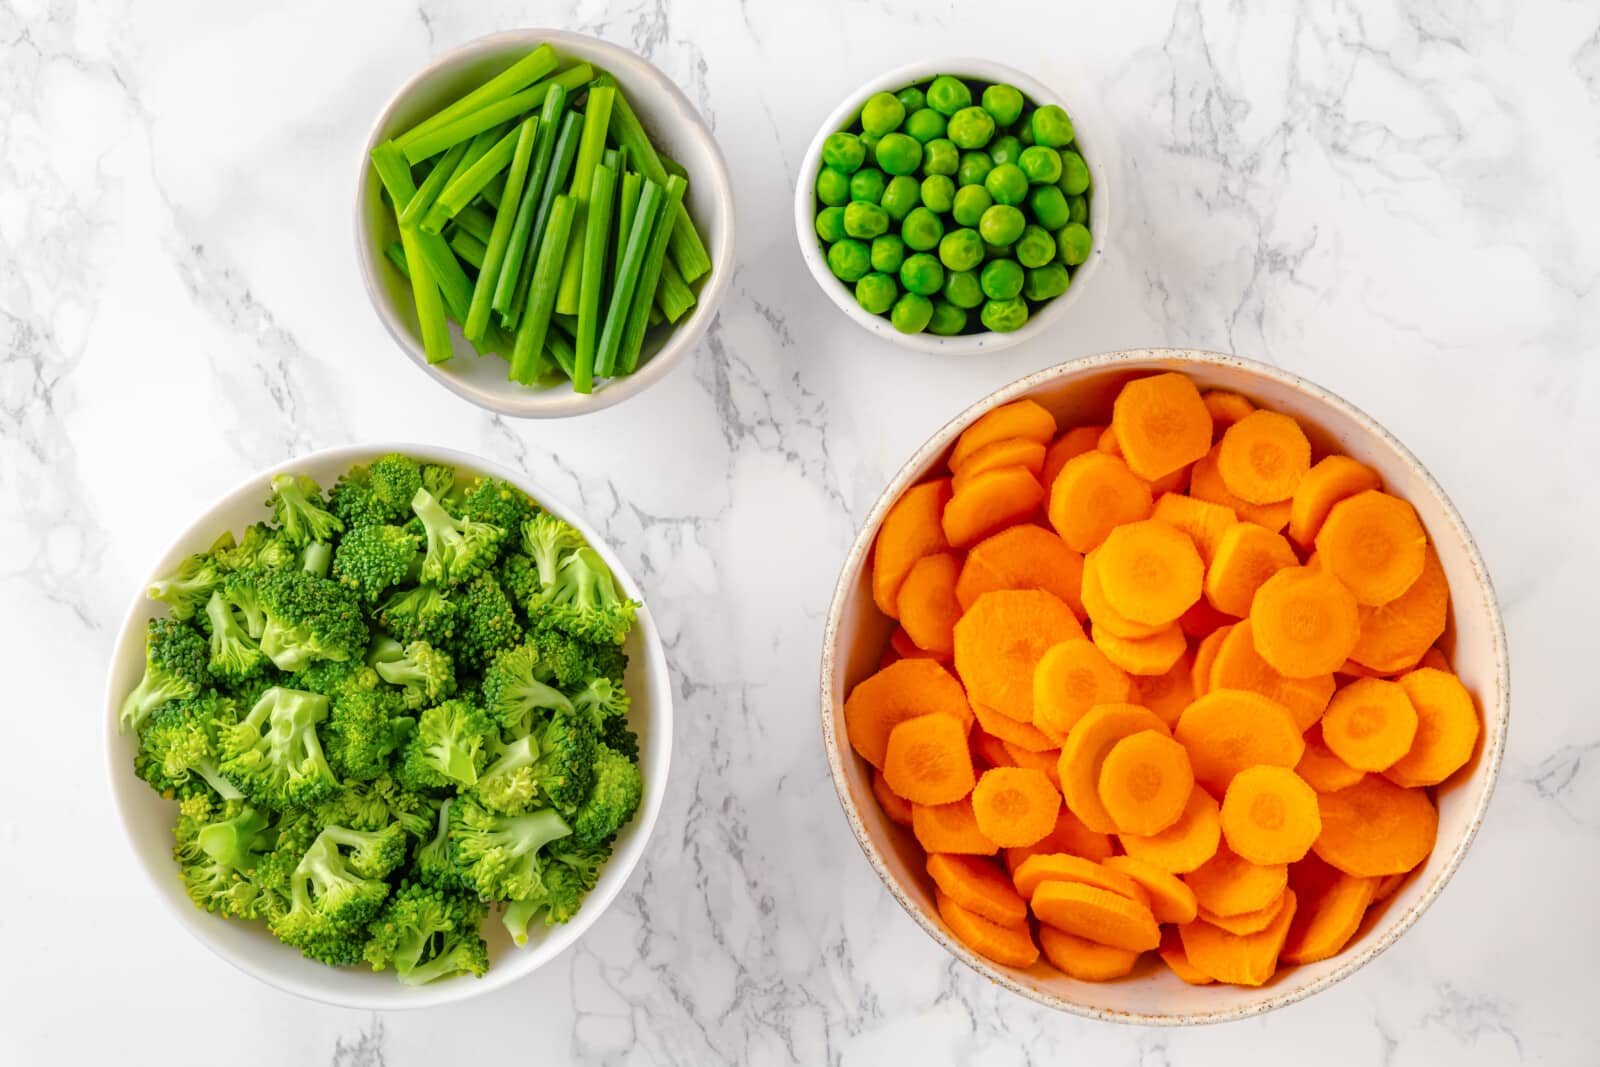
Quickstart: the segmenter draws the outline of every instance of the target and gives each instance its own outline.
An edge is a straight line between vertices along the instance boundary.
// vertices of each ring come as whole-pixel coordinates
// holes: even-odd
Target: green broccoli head
[[[376,971],[393,966],[403,983],[418,985],[459,974],[481,976],[487,970],[487,950],[480,933],[487,906],[467,894],[406,881],[391,896],[371,928],[371,935],[364,949],[364,957]]]
[[[120,709],[120,726],[123,731],[140,728],[153,711],[169,701],[196,697],[209,683],[209,649],[206,641],[197,630],[177,620],[161,618],[147,622],[144,676],[125,698]]]
[[[419,790],[470,787],[475,783],[486,761],[486,743],[493,728],[482,711],[471,700],[456,698],[424,710],[419,717],[417,728],[406,746],[402,760],[396,772],[398,781],[407,788]]]
[[[376,671],[365,662],[363,657],[342,660],[320,659],[291,674],[288,680],[290,687],[323,694],[332,699],[344,693],[371,692],[379,690],[382,683]]]
[[[392,822],[376,830],[362,830],[336,825],[326,826],[321,836],[341,848],[348,849],[347,862],[351,871],[364,878],[385,878],[404,862],[408,848],[407,834],[399,822]]]
[[[444,501],[454,498],[457,488],[457,473],[453,467],[442,464],[422,463],[421,468],[421,476],[422,488],[439,501]]]
[[[266,814],[252,807],[244,806],[235,811],[218,812],[195,828],[185,846],[175,850],[186,892],[197,906],[214,913],[241,918],[252,918],[265,903],[253,877],[275,842],[276,835]]]
[[[414,459],[399,454],[388,454],[367,466],[354,467],[339,479],[330,495],[330,508],[350,532],[367,525],[400,523],[409,519],[411,499],[422,486],[421,466]]]
[[[264,523],[258,523],[247,528],[242,539],[232,547],[214,550],[215,557],[224,569],[230,572],[252,569],[268,570],[299,563],[299,548],[288,541],[281,531]]]
[[[589,721],[579,713],[557,710],[538,733],[538,758],[532,769],[533,776],[541,795],[556,809],[569,814],[576,810],[588,794],[595,780],[597,735]]]
[[[333,558],[332,573],[335,580],[356,592],[365,603],[372,604],[387,590],[410,579],[420,560],[420,544],[418,539],[400,526],[383,524],[370,524],[356,528],[341,538]]]
[[[357,595],[336,582],[293,569],[255,572],[254,587],[265,621],[260,641],[261,648],[281,670],[297,671],[318,659],[345,660],[359,657],[366,647],[369,631]]]
[[[572,551],[562,558],[555,585],[546,589],[539,610],[548,624],[596,643],[621,644],[633,623],[637,604],[621,597],[610,569],[592,548],[584,547]]]
[[[392,593],[379,605],[377,617],[385,629],[403,642],[425,641],[437,648],[448,644],[456,629],[459,613],[457,606],[435,585],[423,584],[412,588]]]
[[[269,921],[273,933],[283,942],[300,949],[305,956],[336,967],[360,961],[367,938],[366,927],[382,906],[390,888],[384,880],[359,875],[340,850],[331,829],[320,833],[301,857],[290,878],[289,906]]]
[[[394,754],[408,741],[416,726],[415,720],[407,714],[400,694],[388,689],[357,689],[342,691],[333,697],[331,710],[323,735],[326,754],[331,768],[341,780],[359,782],[374,779],[387,770]]]
[[[222,582],[227,572],[210,551],[187,556],[178,566],[174,572],[154,582],[147,590],[148,597],[166,603],[174,619],[187,620],[203,608],[212,594]]]
[[[527,617],[534,611],[541,587],[536,566],[530,557],[520,552],[507,552],[502,558],[495,572],[502,587],[515,606]]]
[[[213,591],[206,605],[205,614],[209,627],[209,669],[216,678],[229,684],[238,684],[259,675],[269,664],[268,658],[248,631],[248,621],[242,618],[224,597],[223,592],[219,589]]]
[[[415,640],[404,646],[392,639],[382,638],[369,650],[368,659],[382,680],[390,684],[403,687],[402,698],[406,707],[415,709],[438,703],[454,694],[456,683],[453,661],[448,654],[425,641]]]
[[[196,781],[205,782],[222,800],[238,800],[243,794],[221,774],[219,767],[219,743],[221,734],[237,722],[237,710],[233,701],[212,691],[199,696],[166,703],[151,715],[142,732],[135,758],[135,772],[159,792],[177,791]]]
[[[291,545],[302,548],[310,542],[331,540],[333,536],[344,528],[343,521],[325,508],[320,486],[308,476],[284,473],[274,476],[271,483],[272,495],[269,501],[283,536]]]
[[[448,647],[460,667],[475,671],[486,669],[500,651],[514,646],[522,640],[523,632],[512,604],[492,574],[484,573],[454,590],[451,597],[458,609],[458,624]]]
[[[539,598],[557,585],[561,561],[570,552],[585,547],[586,543],[580,533],[568,523],[547,512],[541,512],[525,521],[521,527],[523,538],[523,551],[533,561],[539,582]]]
[[[422,525],[426,540],[426,553],[422,563],[421,576],[424,581],[456,586],[483,572],[496,561],[505,530],[499,526],[469,518],[459,519],[451,515],[433,495],[423,488],[413,497],[412,508]]]
[[[542,849],[551,842],[570,835],[570,827],[554,809],[543,809],[515,816],[494,813],[470,797],[462,797],[452,809],[449,830],[453,860],[467,885],[485,900],[529,900],[544,897]]]
[[[406,789],[392,774],[385,773],[369,781],[346,781],[339,793],[317,806],[313,814],[319,828],[335,825],[370,831],[379,830],[392,823],[398,823],[410,836],[421,839],[433,830],[438,802],[422,793]]]
[[[601,745],[595,751],[593,786],[572,818],[573,845],[578,848],[597,848],[609,845],[625,825],[632,819],[642,800],[643,785],[639,767],[625,756]]]
[[[444,889],[464,889],[461,873],[454,863],[451,854],[449,834],[451,808],[455,802],[455,798],[448,798],[439,803],[433,836],[419,845],[414,856],[414,870],[417,877],[426,884]]]
[[[607,723],[616,718],[626,718],[630,707],[630,699],[623,686],[607,677],[597,677],[591,679],[573,698],[573,705],[590,718],[597,731],[604,730]]]
[[[532,731],[536,717],[541,712],[572,709],[572,704],[566,696],[546,682],[552,675],[542,665],[536,647],[526,643],[500,652],[483,675],[482,690],[486,711],[500,727],[513,736],[525,735]]]
[[[542,917],[547,926],[565,923],[575,915],[584,898],[597,882],[599,870],[609,855],[609,849],[574,851],[564,838],[546,850],[541,893],[537,896],[508,903],[502,915],[502,922],[516,944],[525,945],[528,938],[528,928],[534,919]]]
[[[471,484],[464,495],[461,511],[464,518],[490,524],[508,532],[520,530],[524,522],[538,512],[538,507],[528,495],[509,483],[493,477],[480,477]]]
[[[264,693],[244,718],[222,731],[219,748],[221,774],[257,803],[274,809],[311,807],[331,797],[341,788],[322,751],[316,728],[328,716],[329,700],[325,695],[273,686]]]
[[[620,646],[608,643],[597,643],[546,624],[543,620],[535,620],[526,633],[527,641],[535,650],[542,669],[555,684],[567,691],[579,689],[596,677],[607,678],[621,685],[628,661],[626,655]]]

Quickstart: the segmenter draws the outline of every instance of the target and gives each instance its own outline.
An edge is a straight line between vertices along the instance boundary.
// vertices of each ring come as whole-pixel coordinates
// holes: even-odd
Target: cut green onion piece
[[[517,291],[514,295],[512,310],[513,321],[520,321],[528,306],[528,291],[537,263],[537,258],[555,201],[566,185],[576,153],[581,125],[581,115],[570,111],[563,118],[561,131],[557,138],[554,154],[536,212]]]
[[[675,209],[680,205],[687,188],[687,182],[675,174],[668,178],[660,216],[654,226],[632,298],[618,357],[619,373],[631,374],[637,366],[645,333],[649,326],[649,316],[654,304],[655,292],[671,235]]]
[[[615,203],[614,195],[615,171],[603,163],[595,167],[591,184],[582,258],[579,305],[577,315],[575,368],[571,375],[575,390],[580,393],[591,393],[599,328],[601,296],[605,283],[608,260],[606,254]]]
[[[675,323],[696,304],[698,298],[684,280],[669,256],[662,263],[660,279],[655,294],[655,303],[667,321]]]
[[[398,217],[401,225],[414,225],[421,220],[446,186],[467,150],[467,143],[462,143],[451,149],[429,173]]]
[[[664,194],[662,187],[647,178],[627,236],[622,263],[607,311],[596,358],[596,373],[609,378],[615,370],[634,293],[637,286],[645,255]]]
[[[449,220],[489,185],[492,180],[509,166],[516,149],[517,131],[513,130],[506,134],[477,161],[450,181],[430,208],[421,224],[421,228],[429,232],[438,233]]]
[[[623,256],[642,188],[644,178],[636,172],[618,172],[622,175],[619,183],[619,195],[616,215],[618,236],[614,244],[614,254],[610,273],[611,287],[614,292],[617,278],[620,273]],[[620,155],[626,155],[625,148]]]
[[[400,148],[406,149],[420,137],[457,118],[482,108],[531,85],[554,70],[559,63],[554,50],[549,44],[542,44],[497,75],[395,138]]]
[[[453,222],[456,227],[470,234],[482,242],[486,244],[491,236],[494,221],[489,214],[477,206],[470,205],[457,214]]]
[[[481,340],[488,326],[492,297],[509,243],[514,217],[513,211],[499,211],[496,215],[491,237],[480,261],[480,271],[476,281],[464,330],[469,340]],[[539,122],[536,117],[528,116],[520,125],[503,197],[512,202],[519,200],[531,160]]]
[[[616,90],[609,87],[596,87],[588,93],[584,114],[583,130],[575,161],[570,192],[576,202],[575,231],[584,232],[594,172],[605,149],[606,137]],[[556,309],[563,314],[576,314],[578,310],[582,263],[586,241],[572,241],[569,245],[557,295]]]
[[[563,195],[556,197],[537,255],[528,294],[528,302],[516,333],[509,378],[527,385],[542,375],[544,362],[543,353],[544,343],[554,305],[561,266],[575,210],[575,203],[571,197]]]
[[[484,243],[466,231],[457,229],[453,231],[448,240],[449,247],[465,262],[481,272],[486,250]]]
[[[502,269],[496,283],[491,306],[504,319],[511,313],[518,284],[524,264],[538,204],[552,158],[566,103],[567,90],[559,85],[551,85],[545,94],[531,168],[523,187],[515,213],[512,231]]]

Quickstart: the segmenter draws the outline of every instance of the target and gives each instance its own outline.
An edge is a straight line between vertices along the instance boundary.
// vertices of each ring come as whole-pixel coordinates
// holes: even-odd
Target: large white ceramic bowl
[[[704,336],[734,272],[734,210],[732,185],[723,155],[707,125],[680,88],[653,65],[630,51],[591,36],[553,29],[519,29],[479,38],[441,56],[399,88],[377,118],[359,157],[355,210],[357,251],[366,287],[376,312],[397,344],[421,370],[453,392],[479,406],[511,417],[552,418],[579,415],[618,403],[658,382]],[[527,386],[508,381],[505,361],[493,357],[479,358],[454,324],[450,326],[456,357],[442,364],[427,363],[409,283],[383,253],[399,236],[392,210],[382,200],[380,183],[370,164],[370,150],[382,141],[405,130],[499,72],[543,42],[552,45],[564,63],[585,61],[612,74],[655,145],[683,166],[690,177],[685,203],[705,242],[713,271],[702,281],[696,305],[674,328],[657,327],[647,333],[639,367],[633,374],[598,385],[591,395],[576,394],[567,382],[552,386]]]
[[[913,455],[880,496],[845,561],[826,625],[821,676],[822,724],[826,749],[839,798],[866,857],[891,893],[925,931],[954,956],[1006,988],[1057,1009],[1099,1019],[1142,1024],[1178,1025],[1218,1022],[1259,1014],[1304,999],[1351,975],[1394,943],[1436,898],[1460,865],[1484,817],[1501,763],[1509,715],[1509,668],[1505,634],[1488,573],[1469,531],[1439,485],[1410,452],[1384,428],[1343,399],[1287,371],[1231,356],[1185,350],[1145,349],[1089,357],[1037,372],[988,395],[943,427]],[[853,684],[873,672],[893,624],[873,605],[869,553],[885,512],[904,490],[944,462],[959,433],[985,411],[1026,396],[1051,409],[1062,427],[1105,423],[1116,391],[1130,378],[1168,370],[1182,371],[1203,388],[1232,389],[1269,408],[1295,416],[1311,438],[1315,454],[1342,451],[1379,471],[1388,490],[1412,502],[1426,527],[1449,580],[1452,607],[1444,644],[1453,666],[1481,708],[1483,731],[1475,760],[1436,791],[1440,817],[1437,842],[1429,858],[1385,904],[1372,910],[1349,948],[1327,961],[1288,968],[1266,987],[1188,986],[1149,957],[1131,977],[1117,982],[1087,983],[1068,978],[1042,962],[1027,970],[1003,967],[975,955],[952,936],[939,917],[920,848],[909,831],[889,821],[873,798],[870,767],[848,746],[843,715],[843,702]]]
[[[1110,146],[1075,107],[1056,92],[1024,72],[989,60],[967,57],[950,57],[906,65],[873,79],[852,92],[821,124],[803,159],[795,191],[794,218],[800,252],[819,287],[849,318],[879,337],[911,349],[955,356],[1002,350],[1040,335],[1059,322],[1080,299],[1103,261],[1111,224]],[[894,92],[944,73],[972,80],[1013,85],[1036,105],[1056,104],[1064,108],[1073,121],[1075,144],[1089,166],[1092,184],[1089,225],[1094,243],[1088,260],[1075,269],[1069,289],[1034,312],[1021,329],[1008,333],[985,332],[947,337],[928,333],[906,334],[896,330],[888,318],[866,312],[855,299],[854,287],[833,276],[815,230],[815,185],[825,138],[853,122],[866,100],[880,91]]]
[[[645,849],[665,796],[672,741],[672,702],[669,675],[659,635],[648,606],[641,608],[625,646],[629,659],[625,683],[631,697],[630,726],[639,734],[645,792],[639,812],[621,834],[596,886],[570,923],[547,928],[536,923],[525,946],[514,945],[494,912],[485,923],[491,967],[484,978],[458,977],[419,987],[404,987],[391,972],[375,972],[363,965],[337,969],[303,958],[297,950],[278,942],[262,924],[225,919],[197,908],[185,894],[171,851],[177,804],[160,796],[133,773],[135,738],[118,731],[118,712],[123,697],[142,677],[146,622],[166,609],[143,594],[150,581],[169,573],[186,555],[206,549],[223,531],[241,532],[249,523],[271,517],[266,504],[272,475],[286,471],[310,475],[327,488],[349,467],[397,451],[469,473],[495,476],[522,488],[547,510],[576,527],[609,565],[625,595],[643,603],[642,592],[613,550],[579,514],[523,474],[477,457],[449,449],[408,443],[343,446],[300,457],[258,474],[229,492],[181,531],[140,586],[120,629],[108,670],[106,698],[106,748],[113,797],[128,843],[170,916],[211,951],[248,974],[282,990],[324,1003],[373,1010],[405,1009],[460,1001],[498,989],[534,972],[580,938],[616,898]]]

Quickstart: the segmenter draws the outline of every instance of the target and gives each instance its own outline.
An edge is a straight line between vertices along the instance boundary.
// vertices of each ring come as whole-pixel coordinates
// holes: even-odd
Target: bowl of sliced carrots
[[[946,425],[908,461],[878,501],[846,559],[827,623],[821,676],[822,728],[838,796],[870,864],[911,917],[952,954],[1006,988],[1063,1011],[1130,1023],[1180,1025],[1237,1019],[1296,1002],[1354,973],[1409,930],[1461,864],[1484,816],[1500,766],[1508,723],[1509,669],[1505,635],[1489,576],[1468,529],[1436,481],[1392,435],[1348,402],[1288,372],[1228,355],[1154,348],[1089,357],[1034,374],[992,394]]]

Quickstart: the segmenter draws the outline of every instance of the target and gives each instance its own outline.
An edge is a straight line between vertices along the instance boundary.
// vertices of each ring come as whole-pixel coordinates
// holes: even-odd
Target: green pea
[[[967,321],[966,311],[944,300],[935,300],[933,304],[932,316],[927,327],[928,332],[938,335],[945,336],[960,334],[965,328]]]
[[[847,235],[854,238],[869,240],[887,232],[890,220],[884,209],[876,203],[865,201],[853,201],[844,208],[844,227]]]
[[[874,167],[864,167],[850,176],[850,195],[852,200],[864,200],[876,203],[881,199],[886,185],[886,179],[883,172]]]
[[[1016,163],[1020,157],[1022,146],[1015,136],[1007,134],[996,139],[989,147],[990,156],[994,164]]]
[[[1057,233],[1056,238],[1062,260],[1069,266],[1081,265],[1088,257],[1092,248],[1092,236],[1088,228],[1078,223],[1070,223]]]
[[[865,310],[874,315],[880,315],[889,311],[899,294],[898,286],[892,277],[885,273],[873,272],[862,276],[855,284],[855,294],[858,304]]]
[[[1026,324],[1029,315],[1026,301],[1014,298],[1006,300],[990,300],[985,303],[980,313],[980,318],[984,326],[994,332],[1001,333],[1014,332]]]
[[[917,251],[927,251],[936,247],[943,235],[943,226],[936,214],[925,206],[918,206],[908,213],[902,224],[901,235],[907,247]]]
[[[978,308],[984,301],[984,297],[977,274],[973,271],[948,271],[942,292],[943,298],[955,306],[965,309]]]
[[[1030,123],[1031,130],[1035,144],[1052,147],[1060,147],[1071,143],[1074,138],[1073,124],[1064,110],[1060,106],[1051,104],[1040,107],[1033,112]]]
[[[941,214],[948,213],[954,204],[955,184],[950,177],[943,175],[928,175],[921,184],[921,195],[923,204],[936,213]]]
[[[1022,93],[1014,87],[1006,84],[994,84],[985,88],[982,95],[982,107],[992,116],[998,127],[1008,127],[1017,121],[1024,106],[1024,99]]]
[[[815,191],[818,199],[826,206],[841,206],[850,199],[849,178],[844,173],[833,168],[825,166],[819,170],[816,181]]]
[[[1031,182],[1038,184],[1049,184],[1058,181],[1062,174],[1063,167],[1061,155],[1055,149],[1038,145],[1034,145],[1023,149],[1017,163]]]
[[[926,107],[924,92],[916,86],[909,86],[895,94],[908,114]]]
[[[847,174],[855,172],[865,160],[866,151],[859,138],[852,133],[840,131],[831,134],[825,139],[822,150],[822,160],[828,166]]]
[[[979,222],[979,231],[984,241],[990,245],[1008,246],[1020,237],[1026,224],[1025,216],[1014,206],[997,203],[985,210]]]
[[[961,154],[957,178],[958,186],[978,185],[983,183],[993,167],[993,163],[989,155],[982,151],[970,151]]]
[[[941,239],[938,247],[939,259],[944,266],[953,271],[969,271],[979,266],[984,258],[984,248],[982,240],[976,230],[969,228],[960,228],[945,234]]]
[[[890,179],[879,203],[893,220],[900,221],[920,202],[920,186],[914,177],[899,175]]]
[[[1015,206],[1024,202],[1027,196],[1029,185],[1028,179],[1019,166],[1014,163],[1003,163],[995,166],[985,178],[985,187],[997,204]]]
[[[929,141],[944,136],[946,128],[946,118],[932,109],[925,107],[909,114],[905,124],[905,132],[916,140],[925,144]]]
[[[970,105],[972,97],[969,87],[957,77],[942,75],[933,80],[926,91],[927,106],[948,117],[953,115],[961,109]]]
[[[995,122],[991,115],[980,107],[965,107],[950,118],[948,128],[949,139],[959,147],[965,149],[979,149],[988,144],[995,134]]]
[[[923,296],[929,296],[939,292],[942,287],[944,279],[943,267],[934,256],[924,252],[920,252],[908,257],[902,265],[899,274],[900,284],[907,292]]]
[[[1070,283],[1070,275],[1066,267],[1060,263],[1051,263],[1039,268],[1027,271],[1023,294],[1029,301],[1040,302],[1050,300],[1066,291]]]
[[[1025,268],[1038,268],[1050,262],[1056,257],[1056,244],[1050,233],[1042,225],[1030,224],[1025,229],[1014,246],[1017,261]]]
[[[914,334],[922,332],[931,320],[932,312],[932,304],[926,296],[908,292],[901,295],[892,308],[890,315],[891,321],[896,330],[903,333]]]
[[[861,126],[866,133],[881,136],[897,129],[905,118],[907,108],[893,95],[886,92],[880,92],[869,98],[863,105],[861,113]]]
[[[1069,151],[1062,154],[1062,174],[1060,182],[1063,193],[1069,196],[1083,194],[1090,186],[1090,175],[1087,165],[1081,156],[1075,152]]]
[[[1087,225],[1089,214],[1087,197],[1079,195],[1068,197],[1067,200],[1070,216],[1068,221]]]
[[[908,175],[913,173],[921,163],[922,153],[922,144],[904,133],[895,132],[886,134],[881,138],[875,150],[875,157],[878,164],[886,173],[893,175]]]
[[[860,241],[846,237],[832,244],[828,252],[828,260],[831,271],[840,279],[847,282],[855,282],[870,270],[870,255],[867,245]]]
[[[898,235],[887,233],[873,239],[870,252],[872,269],[888,274],[897,274],[904,261],[906,252],[904,243]]]
[[[953,176],[957,174],[960,162],[960,154],[954,143],[942,137],[927,142],[924,147],[923,169],[927,174]]]
[[[819,238],[826,243],[831,244],[845,236],[844,223],[844,208],[839,206],[828,206],[818,213],[815,219],[815,229]]]
[[[954,196],[952,206],[952,215],[955,221],[962,226],[971,227],[977,226],[984,212],[993,202],[992,198],[981,183],[959,187]]]
[[[1070,212],[1067,200],[1058,187],[1053,185],[1034,187],[1030,192],[1028,200],[1029,209],[1039,224],[1050,230],[1056,230],[1070,221]]]
[[[989,262],[984,265],[980,274],[980,284],[985,296],[992,300],[1008,300],[1017,296],[1022,290],[1025,280],[1024,270],[1014,261],[1007,259],[997,259]]]
[[[1017,136],[1021,145],[1025,147],[1034,145],[1036,143],[1033,135],[1030,115],[1022,120],[1018,128]]]

